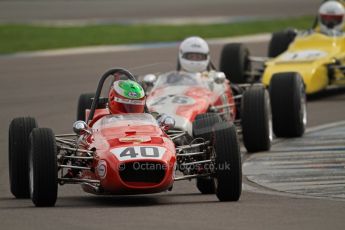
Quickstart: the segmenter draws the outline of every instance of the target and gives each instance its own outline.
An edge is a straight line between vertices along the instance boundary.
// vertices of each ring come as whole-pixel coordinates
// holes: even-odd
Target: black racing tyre
[[[254,86],[247,89],[243,94],[241,105],[241,119],[243,139],[244,145],[249,153],[261,151],[266,151],[270,149],[273,137],[272,124],[271,108],[269,95],[266,89],[262,86],[258,85],[254,85]]]
[[[36,128],[31,132],[30,139],[29,162],[30,176],[30,190],[31,198],[36,207],[47,207],[54,206],[57,198],[57,191],[58,187],[57,182],[57,148],[54,134],[52,130],[47,128]]]
[[[275,57],[279,55],[288,49],[289,45],[292,43],[296,36],[296,31],[292,29],[286,29],[286,30],[273,33],[270,40],[268,50],[268,57]]]
[[[214,178],[210,177],[201,177],[196,179],[196,185],[199,191],[203,194],[215,194],[216,188],[215,182]]]
[[[29,153],[28,149],[29,143],[29,136],[32,130],[38,127],[37,123],[35,119],[31,117],[20,117],[12,120],[9,127],[9,171],[10,189],[12,194],[17,198],[30,198],[29,179]]]
[[[81,120],[86,121],[85,112],[86,109],[90,109],[92,104],[92,100],[95,96],[95,93],[85,93],[87,94],[82,94],[79,96],[77,112],[77,120]]]
[[[269,88],[271,103],[272,110],[273,130],[277,137],[301,137],[304,133],[307,121],[306,98],[305,90],[303,81],[301,77],[298,73],[292,72],[288,72],[286,73],[282,73],[274,74],[270,82]]]
[[[238,201],[240,197],[242,189],[242,172],[241,155],[239,141],[237,135],[236,127],[233,124],[225,122],[214,124],[214,147],[216,155],[216,195],[220,201]]]
[[[213,125],[217,123],[222,121],[221,117],[216,113],[206,113],[204,114],[198,114],[195,118],[194,122],[193,123],[193,137],[195,138],[200,137],[205,139],[206,140],[211,140],[212,130]]]
[[[222,122],[222,120],[218,114],[214,113],[208,113],[204,114],[201,114],[197,115],[194,122],[193,123],[193,137],[196,138],[200,137],[206,140],[211,140],[212,137],[211,137],[214,124],[221,122]],[[201,177],[196,179],[196,185],[199,191],[203,194],[214,194],[215,192],[215,183],[214,178],[206,177]]]
[[[246,83],[248,79],[246,74],[251,68],[251,64],[249,58],[250,53],[248,48],[242,44],[238,43],[232,43],[230,44],[226,44],[223,48],[221,53],[220,62],[220,71],[225,73],[227,79],[233,83]]]

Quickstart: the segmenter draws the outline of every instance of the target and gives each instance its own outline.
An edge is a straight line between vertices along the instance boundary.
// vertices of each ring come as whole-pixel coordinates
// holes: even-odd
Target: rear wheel
[[[41,207],[45,207],[54,206],[57,198],[57,148],[54,134],[52,130],[47,128],[36,128],[31,132],[30,139],[30,157],[29,161],[30,177],[30,190],[31,198],[35,206]]]
[[[81,94],[78,101],[77,116],[77,120],[81,120],[86,121],[85,113],[86,109],[90,109],[92,104],[92,100],[95,96],[95,93],[88,93],[84,94]]]
[[[240,197],[242,189],[242,173],[241,156],[239,143],[235,126],[232,124],[223,122],[214,125],[214,147],[216,155],[216,195],[220,201],[238,201]]]
[[[266,151],[270,149],[272,140],[273,139],[272,122],[271,110],[269,94],[265,88],[261,86],[253,86],[245,91],[242,98],[241,111],[242,116],[241,119],[243,139],[244,144],[248,152]]]
[[[238,43],[233,43],[231,44],[226,44],[223,48],[221,53],[220,64],[220,71],[224,72],[228,80],[234,83],[246,83],[248,76],[247,72],[251,69],[251,64],[249,58],[249,51],[247,47],[242,44]]]
[[[268,53],[268,57],[275,57],[286,51],[293,40],[295,39],[296,35],[296,31],[292,29],[286,29],[286,30],[278,32],[273,33],[271,39],[269,43]]]
[[[210,177],[201,177],[196,179],[196,185],[199,191],[203,194],[214,194],[216,189],[215,188],[215,182],[214,178]]]
[[[304,133],[307,121],[306,100],[306,96],[303,81],[301,77],[298,73],[292,72],[288,72],[286,73],[280,73],[273,75],[269,87],[271,103],[272,107],[273,129],[274,132],[277,137],[301,137]]]
[[[193,137],[196,138],[200,137],[206,140],[211,140],[212,131],[213,125],[222,121],[219,115],[215,113],[207,113],[205,114],[201,114],[197,115],[194,122],[193,123]],[[214,178],[210,177],[201,177],[196,179],[196,185],[199,191],[203,194],[214,194],[215,192],[215,183]]]
[[[212,133],[212,129],[213,125],[222,121],[221,117],[216,113],[206,113],[204,114],[200,114],[195,117],[195,119],[193,123],[193,137],[197,138],[198,137],[204,138],[206,140],[210,140]]]
[[[29,143],[29,136],[32,130],[37,127],[37,123],[35,119],[31,117],[21,117],[13,119],[10,125],[9,130],[9,165],[10,187],[11,193],[17,198],[30,198],[29,179],[29,169],[28,165],[29,157],[29,153],[28,149]]]

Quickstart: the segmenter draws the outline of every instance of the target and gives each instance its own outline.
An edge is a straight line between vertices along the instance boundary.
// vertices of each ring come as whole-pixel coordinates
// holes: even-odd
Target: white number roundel
[[[192,98],[187,96],[179,95],[167,95],[169,96],[164,96],[155,98],[148,102],[148,105],[150,106],[154,106],[171,105],[190,105],[195,104],[195,100]]]
[[[317,50],[303,50],[305,51],[288,52],[282,55],[279,59],[283,61],[309,61],[318,59],[323,57],[327,55],[327,53],[323,51]]]
[[[167,150],[163,147],[149,146],[131,146],[129,147],[125,147],[115,148],[110,151],[121,161],[122,161],[133,159],[162,159],[163,156],[166,151]]]

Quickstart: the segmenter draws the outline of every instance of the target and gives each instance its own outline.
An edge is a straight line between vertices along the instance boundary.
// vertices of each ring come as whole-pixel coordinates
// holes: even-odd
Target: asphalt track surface
[[[176,59],[177,47],[99,54],[24,58],[0,57],[0,103],[1,107],[0,120],[0,189],[0,229],[139,229],[286,229],[344,229],[345,204],[343,201],[302,197],[275,192],[245,180],[245,187],[260,188],[260,193],[252,192],[256,189],[245,189],[239,202],[229,203],[220,203],[214,195],[200,195],[193,181],[176,182],[172,192],[141,196],[126,196],[104,197],[85,194],[78,185],[59,186],[58,200],[55,208],[35,208],[30,200],[17,200],[10,194],[8,178],[8,127],[12,118],[25,115],[35,116],[40,127],[50,127],[57,133],[71,132],[76,113],[77,98],[81,93],[94,91],[100,75],[109,67],[120,66],[136,72],[135,67],[154,63],[158,61],[175,63]],[[345,91],[337,91],[315,98],[308,103],[309,127],[345,119]],[[264,55],[267,45],[262,43],[249,45],[254,55]],[[217,65],[221,45],[211,46],[213,60]]]
[[[99,197],[83,193],[78,185],[70,185],[59,187],[59,197],[55,208],[34,208],[30,200],[17,200],[9,193],[7,148],[8,138],[8,125],[13,117],[28,115],[36,117],[41,127],[52,127],[56,133],[70,132],[74,120],[77,100],[80,93],[94,91],[99,75],[112,66],[121,66],[132,70],[136,67],[156,62],[176,62],[176,48],[157,49],[99,54],[62,56],[55,57],[15,58],[0,57],[0,149],[2,153],[0,157],[0,229],[344,229],[345,202],[337,200],[307,198],[273,191],[245,180],[244,191],[239,202],[233,203],[219,203],[214,195],[200,195],[192,182],[177,182],[172,192],[153,195],[125,197]],[[181,1],[141,0],[93,1],[83,0],[69,1],[47,0],[48,1],[0,1],[0,22],[67,21],[76,22],[81,21],[105,23],[110,22],[129,22],[139,20],[184,17],[233,17],[236,21],[248,17],[283,16],[314,14],[320,1],[304,0],[259,0],[187,0]],[[309,127],[345,119],[345,91],[333,91],[315,98],[308,102]],[[263,55],[266,48],[266,44],[251,44],[250,47],[254,54]],[[213,60],[218,60],[220,46],[213,46],[212,50]]]
[[[62,21],[72,23],[84,22],[103,23],[114,22],[129,23],[133,21],[138,21],[142,22],[147,19],[156,19],[193,18],[208,17],[212,18],[216,17],[227,18],[231,20],[242,20],[251,17],[266,17],[310,15],[314,15],[321,0],[245,0],[176,0],[172,1],[164,0],[99,0],[95,1],[89,0],[75,0],[71,1],[59,0],[33,0],[29,1],[21,0],[2,0],[0,3],[0,22],[32,22],[43,21],[47,22],[56,21]]]
[[[331,198],[345,201],[345,144],[344,140],[345,128],[345,121],[343,121],[317,127],[307,131],[302,138],[278,139],[269,152],[257,154],[253,154],[244,161],[243,168],[244,175],[247,179],[266,188],[291,194],[299,194],[304,196],[321,197],[329,199]]]

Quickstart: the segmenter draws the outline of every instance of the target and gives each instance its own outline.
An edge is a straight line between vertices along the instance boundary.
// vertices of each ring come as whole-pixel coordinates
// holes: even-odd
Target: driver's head
[[[319,11],[319,20],[320,28],[321,32],[329,34],[332,31],[341,32],[343,27],[344,21],[345,10],[343,5],[337,1],[327,1],[320,6]]]
[[[179,50],[179,62],[182,70],[189,72],[202,72],[207,70],[210,62],[209,47],[206,41],[203,39],[199,37],[193,36],[195,37],[190,37],[185,39],[180,45]]]
[[[146,97],[143,89],[141,85],[134,81],[130,80],[119,80],[113,82],[112,86],[109,92],[108,101],[108,106],[110,113],[114,114],[129,113],[143,113],[144,111]]]

